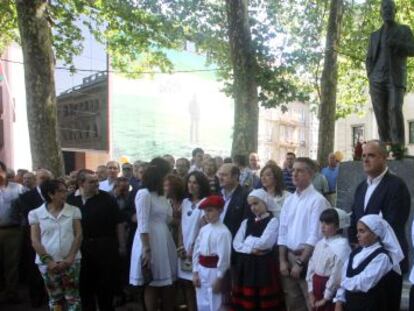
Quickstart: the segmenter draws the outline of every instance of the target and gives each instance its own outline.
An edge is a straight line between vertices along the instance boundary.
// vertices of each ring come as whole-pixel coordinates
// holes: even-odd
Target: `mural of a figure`
[[[199,141],[199,129],[200,111],[200,107],[197,100],[195,93],[189,103],[190,124],[190,143],[197,144]]]

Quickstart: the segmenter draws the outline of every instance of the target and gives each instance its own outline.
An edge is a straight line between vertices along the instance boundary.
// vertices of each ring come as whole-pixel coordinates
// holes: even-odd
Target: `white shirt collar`
[[[374,178],[372,178],[368,176],[367,178],[367,182],[368,186],[370,186],[374,184],[379,184],[385,175],[388,171],[388,167],[386,167],[384,171],[378,176]]]
[[[44,202],[46,201],[41,192],[41,190],[39,186],[37,186],[36,189],[41,198]]]
[[[314,188],[312,182],[309,186],[300,192],[296,191],[298,190],[296,189],[295,193],[298,197],[302,197],[313,190],[314,190]]]
[[[224,188],[221,190],[222,194],[223,197],[226,202],[231,199],[234,192],[238,186],[237,184],[230,192],[226,192]]]
[[[47,203],[44,203],[39,210],[39,217],[44,219],[45,218],[56,218],[52,216],[47,207]],[[57,219],[64,216],[69,217],[71,216],[71,213],[69,209],[69,205],[66,203],[64,203],[64,205],[58,216],[56,217]]]

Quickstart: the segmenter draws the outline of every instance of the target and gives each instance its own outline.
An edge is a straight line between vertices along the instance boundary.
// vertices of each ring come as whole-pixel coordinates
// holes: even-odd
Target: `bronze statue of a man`
[[[371,34],[366,61],[366,66],[370,87],[371,98],[378,126],[379,135],[381,141],[388,142],[395,144],[405,144],[404,129],[404,122],[402,108],[406,86],[407,74],[407,56],[414,56],[414,38],[410,28],[406,25],[397,24],[394,19],[396,10],[394,0],[383,0],[381,6],[381,14],[384,23],[381,28]]]

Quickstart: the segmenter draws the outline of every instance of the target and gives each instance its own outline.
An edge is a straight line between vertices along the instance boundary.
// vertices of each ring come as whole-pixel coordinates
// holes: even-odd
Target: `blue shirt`
[[[328,167],[323,168],[321,172],[326,178],[328,180],[329,190],[331,192],[335,192],[336,190],[336,182],[338,174],[338,171],[339,167],[337,166],[334,168],[332,168],[328,166]]]
[[[283,169],[283,179],[285,186],[286,190],[292,193],[295,192],[296,188],[292,181],[292,171],[290,171],[287,169]]]

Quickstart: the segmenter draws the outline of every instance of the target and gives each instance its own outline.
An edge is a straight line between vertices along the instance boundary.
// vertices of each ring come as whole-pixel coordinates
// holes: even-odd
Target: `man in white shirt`
[[[296,187],[296,191],[285,200],[281,211],[278,243],[279,249],[280,268],[284,293],[288,310],[292,311],[311,310],[308,295],[307,285],[305,280],[306,266],[312,254],[314,246],[322,238],[321,234],[319,218],[323,210],[331,207],[328,201],[318,192],[314,188],[312,184],[312,180],[314,172],[313,168],[314,166],[313,162],[310,158],[298,157],[294,163],[292,173],[292,179],[293,183]]]
[[[355,191],[354,200],[352,207],[351,224],[348,235],[351,243],[356,244],[356,225],[359,219],[368,214],[380,214],[392,227],[397,237],[405,256],[404,260],[399,264],[403,273],[408,272],[408,243],[405,234],[405,225],[408,219],[410,210],[411,198],[407,186],[403,180],[390,172],[387,166],[387,160],[388,154],[385,144],[377,140],[373,140],[368,142],[364,145],[362,154],[364,171],[367,175],[367,179],[360,183]],[[394,310],[399,310],[402,285],[402,276],[395,273],[389,278],[394,282],[389,285],[390,291],[389,295],[391,300],[394,301]]]
[[[119,174],[120,170],[120,166],[118,162],[114,161],[109,161],[106,166],[107,172],[107,179],[103,181],[99,182],[99,189],[103,191],[110,192],[111,192],[114,186],[114,183]]]

